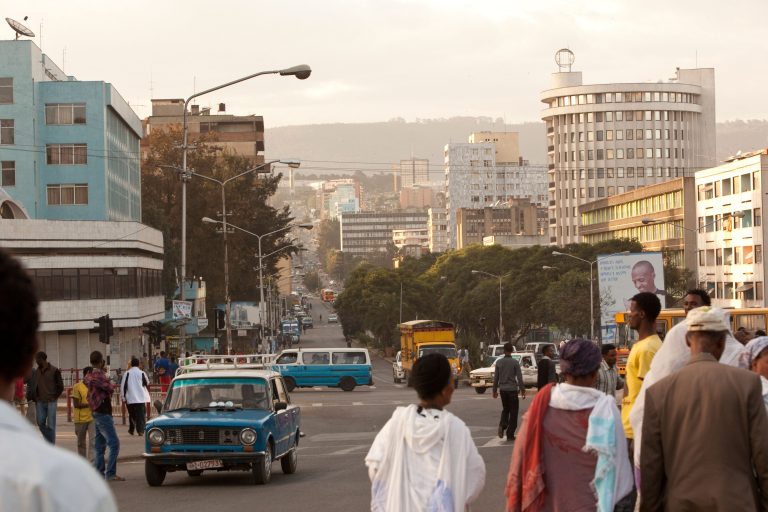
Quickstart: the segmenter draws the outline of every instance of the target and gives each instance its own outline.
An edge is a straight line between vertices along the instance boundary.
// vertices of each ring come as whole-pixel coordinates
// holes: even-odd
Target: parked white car
[[[395,358],[393,362],[393,379],[394,383],[402,383],[405,379],[405,373],[402,367],[401,355],[401,351],[398,351]]]
[[[537,383],[538,371],[538,366],[533,352],[516,352],[511,355],[520,363],[523,376],[524,385],[527,387],[535,387]],[[497,362],[502,356],[498,356],[493,360],[492,364],[487,367],[474,370],[470,372],[470,384],[478,394],[483,394],[487,388],[493,388],[493,382],[495,371],[495,366]],[[556,371],[559,376],[559,364],[556,364]]]

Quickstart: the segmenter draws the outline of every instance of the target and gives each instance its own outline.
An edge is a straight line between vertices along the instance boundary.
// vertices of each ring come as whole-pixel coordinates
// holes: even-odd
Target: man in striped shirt
[[[616,368],[617,352],[615,345],[611,344],[604,344],[601,349],[603,360],[598,371],[598,376],[595,382],[595,388],[609,395],[614,396],[617,390],[623,389],[624,385],[624,381],[618,373]]]

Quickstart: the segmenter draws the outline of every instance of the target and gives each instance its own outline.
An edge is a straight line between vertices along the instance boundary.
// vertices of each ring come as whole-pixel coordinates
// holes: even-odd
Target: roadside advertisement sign
[[[598,264],[599,300],[601,312],[601,325],[603,342],[610,342],[615,341],[616,335],[615,314],[629,309],[631,297],[641,292],[648,292],[655,293],[660,300],[662,308],[666,307],[662,253],[658,252],[645,252],[640,253],[598,256]]]
[[[193,303],[191,301],[187,301],[173,300],[172,303],[172,309],[173,319],[175,320],[183,318],[191,318],[192,312],[192,307]]]

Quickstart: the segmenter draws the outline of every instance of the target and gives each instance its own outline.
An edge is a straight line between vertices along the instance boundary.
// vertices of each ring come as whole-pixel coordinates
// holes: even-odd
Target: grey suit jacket
[[[692,358],[686,367],[649,387],[646,396],[641,445],[641,511],[768,511],[768,416],[762,399],[761,384],[758,374],[720,364],[710,354],[702,354]]]

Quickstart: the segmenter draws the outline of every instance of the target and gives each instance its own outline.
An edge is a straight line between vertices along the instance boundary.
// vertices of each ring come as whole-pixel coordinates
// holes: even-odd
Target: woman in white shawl
[[[447,359],[439,354],[429,354],[418,359],[414,364],[411,380],[420,400],[418,405],[397,408],[377,436],[365,459],[372,485],[371,511],[376,512],[464,512],[480,493],[485,484],[485,465],[471,437],[469,430],[463,422],[444,408],[450,401],[454,390],[451,369]]]
[[[768,336],[760,336],[748,342],[744,348],[740,363],[740,367],[754,372],[760,375],[762,386],[762,392],[765,405],[768,411]]]

